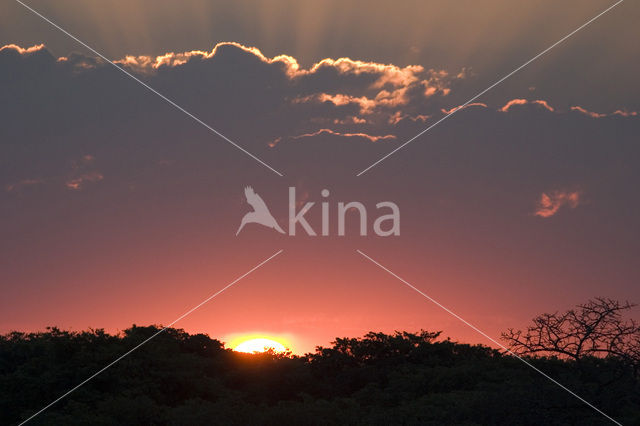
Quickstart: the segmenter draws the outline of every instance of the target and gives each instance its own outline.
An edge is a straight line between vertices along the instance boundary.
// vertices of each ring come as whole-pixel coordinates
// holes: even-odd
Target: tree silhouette
[[[226,348],[223,342],[202,334],[192,335],[180,329],[169,328],[157,335],[162,325],[134,326],[113,336],[100,329],[76,332],[50,328],[43,332],[26,333],[16,332],[0,335],[0,424],[15,425],[122,354],[156,334],[155,338],[38,416],[32,424],[61,425],[173,425],[177,426],[240,425],[437,425],[444,424],[479,425],[527,425],[604,424],[599,414],[559,387],[512,357],[487,346],[466,344],[440,338],[440,332],[372,332],[360,337],[343,337],[304,356],[269,351],[255,354],[239,353]],[[640,424],[640,382],[621,356],[583,357],[584,363],[579,369],[571,357],[558,357],[539,357],[531,362],[623,424]],[[618,315],[630,304],[616,304],[604,299],[585,305],[584,309],[602,313],[600,322],[587,322],[580,308],[573,314],[591,328],[585,341],[603,331],[601,321],[611,325],[612,317],[625,336],[636,324],[622,321]],[[615,350],[632,356],[631,347],[616,343]],[[591,345],[583,342],[581,352],[586,355]]]
[[[585,357],[595,357],[602,358],[613,357],[618,358],[633,366],[636,376],[640,365],[640,328],[634,319],[623,320],[622,313],[632,308],[634,304],[598,297],[565,312],[540,315],[533,319],[533,324],[525,331],[510,329],[501,336],[507,341],[512,351],[521,355],[533,355],[552,356],[579,361]]]

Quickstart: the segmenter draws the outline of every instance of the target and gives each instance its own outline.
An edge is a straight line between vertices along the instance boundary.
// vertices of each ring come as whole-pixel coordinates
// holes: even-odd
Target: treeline
[[[589,425],[612,424],[609,420],[514,357],[485,346],[463,344],[440,338],[439,333],[370,333],[363,337],[338,339],[329,347],[320,347],[312,354],[296,356],[267,353],[252,355],[232,352],[219,341],[202,334],[191,335],[179,329],[168,329],[140,348],[32,420],[33,425],[495,425]],[[70,332],[52,328],[40,333],[10,333],[0,337],[0,424],[17,424],[158,331],[156,326],[143,327],[133,326],[117,336],[99,330]],[[527,358],[532,364],[623,424],[640,424],[640,384],[631,366],[623,358],[587,356],[578,360],[549,357]]]

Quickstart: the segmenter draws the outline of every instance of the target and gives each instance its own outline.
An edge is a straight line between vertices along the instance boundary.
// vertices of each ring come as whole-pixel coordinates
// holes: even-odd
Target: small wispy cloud
[[[579,106],[573,106],[569,109],[571,109],[571,111],[575,111],[593,118],[600,118],[605,117],[608,115],[591,111]]]
[[[50,185],[58,187],[61,185],[65,188],[72,190],[81,190],[89,184],[104,180],[104,175],[95,168],[95,156],[88,154],[75,160],[71,161],[71,170],[63,175],[40,177],[42,178],[27,178],[4,185],[5,192],[18,192],[24,189],[41,185]]]
[[[526,99],[513,99],[506,103],[503,107],[498,110],[504,112],[509,111],[512,107],[530,104],[537,105],[542,107],[550,112],[554,112],[556,110],[551,106],[550,106],[548,102],[544,100],[534,100],[530,101]]]
[[[578,207],[581,201],[581,191],[566,191],[557,190],[553,191],[542,193],[538,202],[536,210],[534,214],[539,217],[546,218],[550,217],[556,214],[563,206],[567,206],[573,209],[574,208]]]
[[[575,111],[592,118],[601,118],[614,116],[627,117],[636,117],[640,115],[640,112],[636,111],[622,110],[619,109],[610,114],[591,111],[579,106],[572,106],[570,111]]]
[[[440,109],[443,113],[448,115],[457,111],[457,110],[469,108],[473,107],[477,107],[488,108],[487,104],[479,102],[473,102],[475,103],[470,103],[466,105],[454,107],[450,109]]]
[[[23,188],[38,185],[45,183],[45,179],[23,179],[23,180],[5,185],[5,190],[8,192],[14,192],[18,191]]]
[[[74,190],[79,190],[86,186],[88,183],[92,183],[100,181],[104,179],[104,177],[101,173],[96,171],[86,173],[82,174],[70,179],[65,182],[65,186],[69,189]]]
[[[83,156],[79,159],[72,162],[72,167],[73,171],[70,178],[65,181],[65,187],[71,190],[79,190],[85,187],[87,184],[102,181],[104,178],[103,174],[96,170],[94,166],[95,158],[93,155],[88,154]]]
[[[320,130],[310,133],[301,134],[296,136],[293,136],[292,139],[298,139],[317,136],[324,134],[328,135],[351,138],[363,138],[372,142],[375,142],[387,140],[395,140],[397,136],[388,134],[386,135],[370,135],[366,133],[345,133],[339,132],[329,129],[320,129]]]

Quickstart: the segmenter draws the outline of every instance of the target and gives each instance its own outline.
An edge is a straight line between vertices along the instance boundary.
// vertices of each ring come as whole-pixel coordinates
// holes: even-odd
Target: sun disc
[[[246,340],[234,347],[234,350],[238,352],[252,353],[261,352],[265,352],[270,349],[272,349],[276,352],[286,352],[287,348],[282,344],[274,340],[265,338],[255,338]]]

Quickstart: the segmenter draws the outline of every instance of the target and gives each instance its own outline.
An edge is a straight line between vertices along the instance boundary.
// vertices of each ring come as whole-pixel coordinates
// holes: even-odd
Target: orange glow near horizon
[[[272,349],[276,352],[286,352],[291,350],[291,345],[285,340],[281,338],[261,335],[245,335],[232,339],[229,345],[234,351],[247,353],[266,352],[267,350]]]

